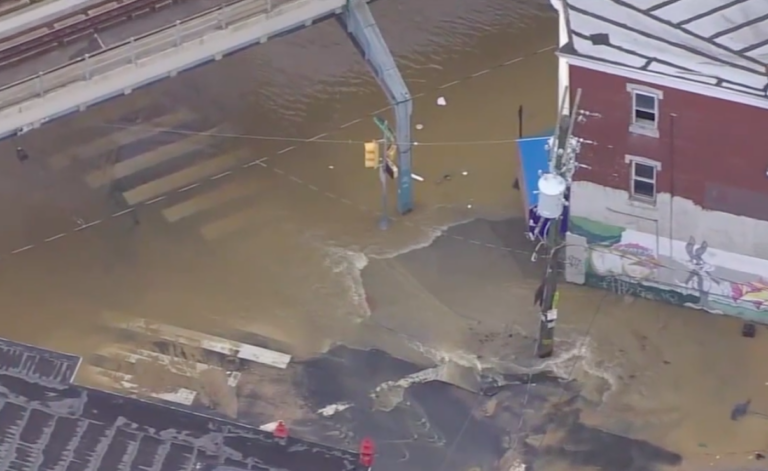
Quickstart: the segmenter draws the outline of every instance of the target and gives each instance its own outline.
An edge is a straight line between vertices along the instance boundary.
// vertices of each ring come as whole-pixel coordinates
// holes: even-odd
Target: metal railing
[[[205,44],[206,37],[213,33],[227,29],[236,30],[239,24],[244,23],[243,27],[267,20],[299,7],[314,0],[246,0],[216,8],[102,50],[96,53],[85,56],[63,65],[5,86],[0,89],[0,109],[7,109],[46,95],[74,83],[92,80],[97,77],[131,65],[138,67],[142,61],[172,49],[176,49],[191,43]],[[19,112],[23,111],[23,106],[19,106]]]

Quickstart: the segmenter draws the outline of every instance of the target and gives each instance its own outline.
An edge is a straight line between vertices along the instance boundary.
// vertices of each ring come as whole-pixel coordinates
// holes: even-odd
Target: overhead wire
[[[157,133],[187,135],[239,139],[303,143],[347,144],[352,145],[364,144],[368,141],[354,140],[314,138],[299,138],[283,136],[272,136],[232,133],[228,133],[182,130],[170,128],[160,128],[145,126],[110,124],[103,124],[102,127],[110,127],[124,129],[139,129]],[[501,139],[497,140],[457,141],[441,141],[427,142],[415,141],[408,143],[413,146],[460,146],[493,145],[512,144],[518,141],[515,139]]]
[[[302,143],[319,143],[357,145],[363,144],[368,141],[352,140],[315,138],[300,138],[285,136],[273,136],[233,133],[223,133],[185,130],[137,125],[129,125],[102,123],[98,127],[108,127],[126,129],[143,129],[159,133],[171,133],[175,134],[207,136],[224,138],[271,141]],[[432,87],[411,97],[411,102],[430,93],[460,84],[486,75],[517,63],[526,58],[535,56],[548,51],[554,50],[556,45],[545,47],[533,52],[498,63],[480,72],[469,74],[461,78],[439,86]],[[457,141],[443,141],[425,142],[415,141],[408,143],[397,142],[398,145],[429,146],[460,146],[483,145],[501,145],[517,143],[517,139],[504,138],[493,140]],[[358,117],[352,122],[372,116],[391,109],[402,101]]]
[[[159,133],[170,133],[186,135],[193,135],[252,140],[277,141],[297,143],[321,143],[345,145],[358,145],[366,143],[362,140],[315,138],[300,138],[284,136],[275,136],[183,130],[179,129],[113,124],[101,124],[105,127],[130,128],[140,128]],[[412,97],[412,101],[429,93],[457,85],[517,63],[527,57],[531,57],[555,49],[555,46],[549,46],[528,54],[498,63],[482,72],[469,74],[460,79],[438,86],[433,87]],[[416,146],[466,146],[489,145],[504,145],[516,143],[518,139],[498,139],[494,140],[454,141],[413,142],[409,144]],[[586,120],[601,119],[608,119],[612,121],[620,117],[627,117],[625,112],[611,111],[610,116],[606,116],[604,109],[598,113],[587,108],[584,113]],[[674,271],[682,271],[677,267],[673,267],[655,260],[653,262],[656,266]],[[394,104],[369,113],[360,118],[369,117],[392,108]],[[675,178],[686,181],[698,181],[698,177],[688,177],[684,175],[676,175]],[[637,258],[628,254],[613,253],[621,258],[637,260]],[[686,116],[686,121],[702,121],[699,116]],[[739,284],[740,282],[721,277],[715,277],[719,280]],[[587,142],[582,145],[582,149],[591,144],[600,144]]]

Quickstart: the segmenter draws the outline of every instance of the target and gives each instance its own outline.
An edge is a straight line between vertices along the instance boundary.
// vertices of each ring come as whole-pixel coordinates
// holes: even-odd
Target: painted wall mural
[[[571,282],[607,289],[621,295],[629,295],[676,304],[768,323],[768,261],[729,252],[709,246],[706,240],[698,240],[692,236],[687,236],[687,240],[675,240],[578,217],[571,217],[566,252],[566,279]]]

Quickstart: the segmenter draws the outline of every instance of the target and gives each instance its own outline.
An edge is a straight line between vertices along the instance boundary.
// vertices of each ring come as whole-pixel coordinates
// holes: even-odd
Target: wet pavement
[[[363,142],[379,136],[369,114],[387,103],[341,28],[329,21],[56,122],[0,146],[0,198],[1,232],[0,297],[4,302],[3,337],[83,356],[77,382],[140,397],[163,397],[189,407],[257,425],[284,419],[297,436],[346,448],[368,434],[378,442],[381,469],[435,468],[441,471],[548,469],[744,469],[762,465],[753,456],[768,445],[767,423],[754,414],[732,422],[731,408],[751,398],[751,411],[767,411],[764,328],[752,340],[741,338],[739,321],[563,285],[556,357],[542,362],[532,355],[538,317],[532,298],[543,269],[532,261],[519,194],[514,190],[518,107],[524,106],[523,129],[532,134],[551,127],[556,109],[556,59],[552,52],[557,27],[547,2],[386,0],[372,5],[415,97],[414,159],[416,210],[381,232],[377,228],[380,193],[376,176],[363,167]],[[168,335],[171,327],[216,338],[207,346]],[[232,375],[230,357],[220,353],[234,344],[249,353]],[[167,327],[138,333],[125,326],[141,318]],[[14,159],[14,145],[24,145],[31,157],[24,165]],[[264,357],[290,359],[264,364]]]

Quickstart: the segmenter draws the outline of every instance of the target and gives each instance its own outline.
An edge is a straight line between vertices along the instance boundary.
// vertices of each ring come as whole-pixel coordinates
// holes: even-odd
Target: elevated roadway
[[[243,0],[216,8],[78,59],[53,69],[44,71],[0,88],[0,140],[28,132],[50,121],[115,97],[131,93],[135,89],[169,77],[207,62],[219,60],[231,53],[267,41],[271,38],[307,27],[320,20],[340,15],[353,42],[357,45],[395,110],[400,172],[398,178],[398,209],[403,214],[412,209],[410,157],[411,153],[410,124],[412,109],[411,96],[367,5],[369,0]]]

